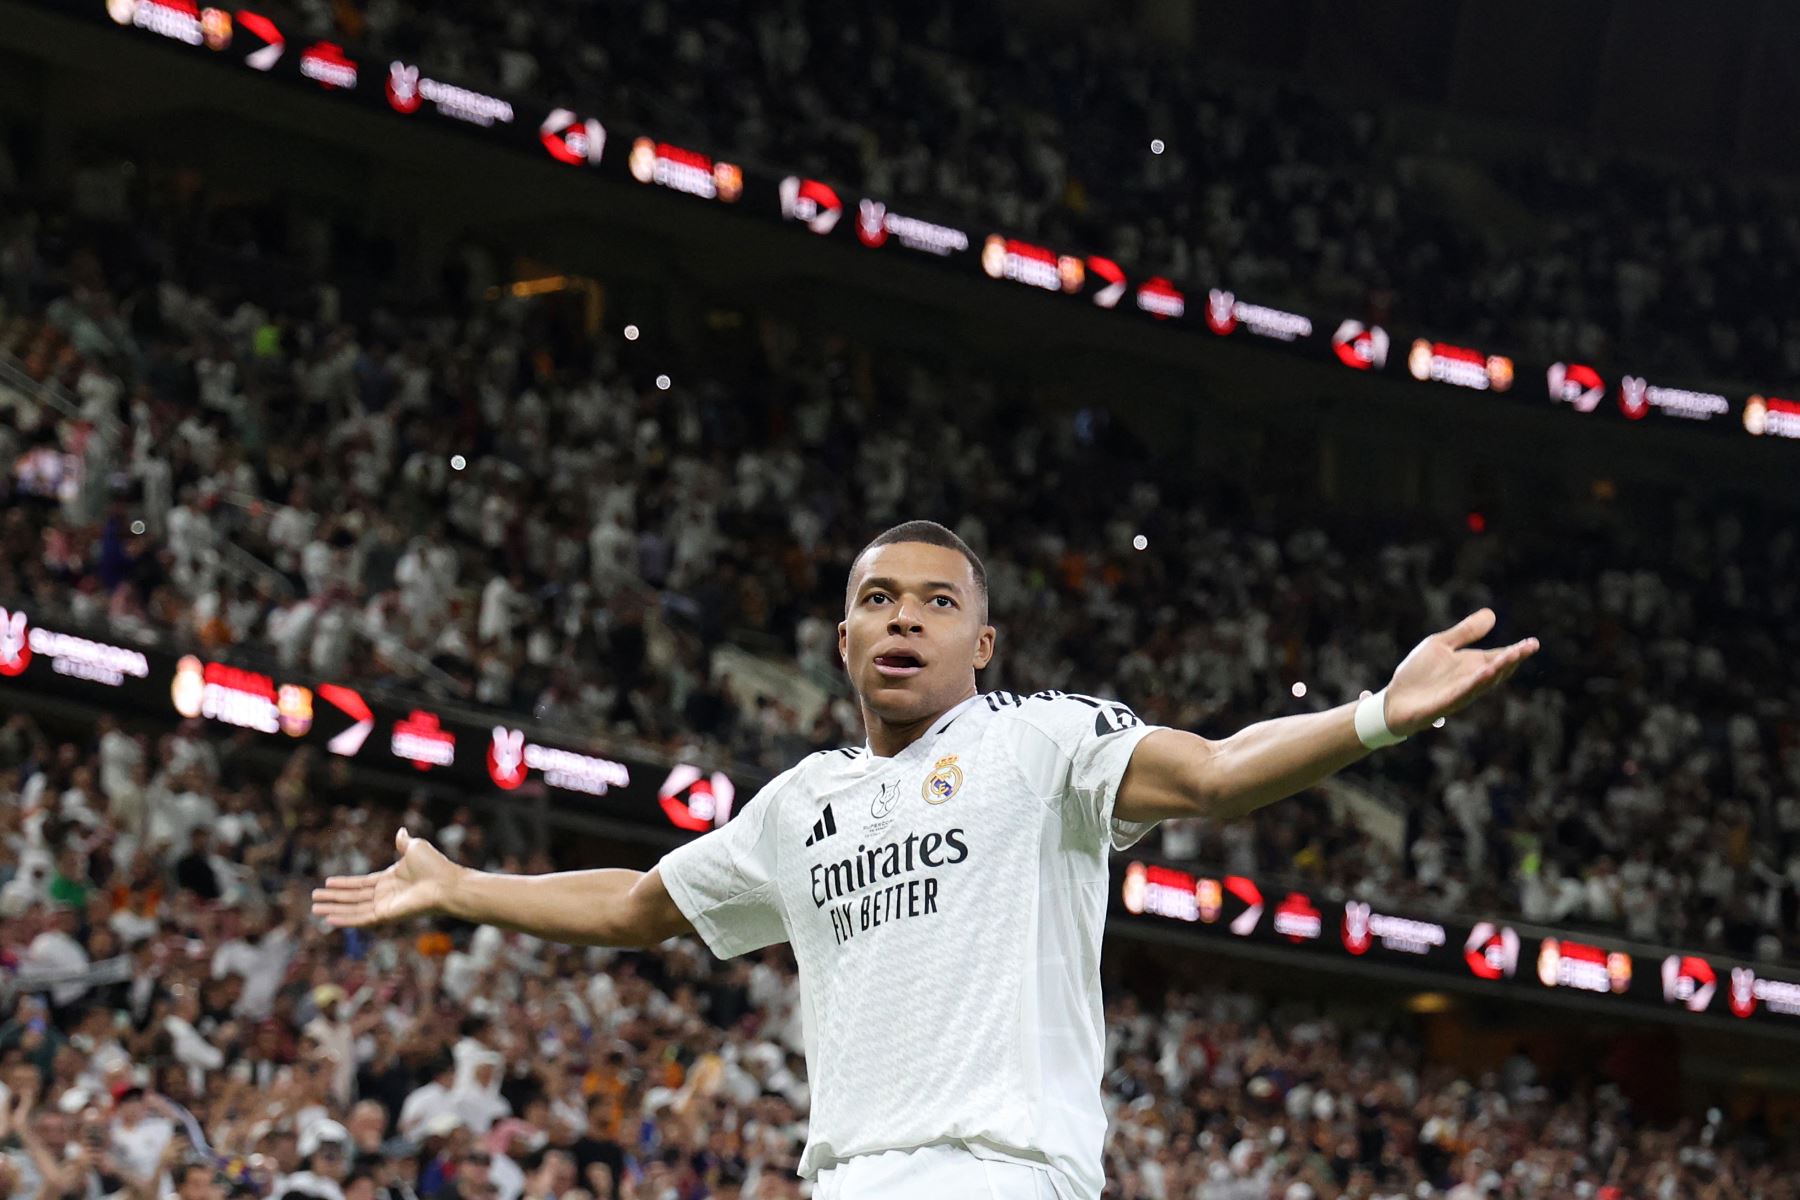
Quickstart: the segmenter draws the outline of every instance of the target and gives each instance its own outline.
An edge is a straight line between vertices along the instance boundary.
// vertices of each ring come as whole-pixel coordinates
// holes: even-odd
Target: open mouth
[[[876,656],[874,662],[877,672],[887,678],[903,678],[918,674],[923,670],[924,664],[917,656],[906,652],[896,652]]]

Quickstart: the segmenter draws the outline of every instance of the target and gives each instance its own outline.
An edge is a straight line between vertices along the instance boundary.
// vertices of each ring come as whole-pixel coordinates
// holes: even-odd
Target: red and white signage
[[[108,0],[106,7],[109,15],[119,25],[139,28],[154,34],[193,46],[201,46],[205,40],[201,12],[193,0]]]
[[[1477,350],[1445,343],[1419,339],[1414,342],[1408,356],[1408,367],[1411,374],[1421,382],[1439,382],[1474,390],[1504,392],[1512,386],[1515,368],[1511,358],[1498,355],[1486,355]]]
[[[941,256],[967,251],[970,244],[968,234],[962,230],[891,212],[884,203],[863,198],[859,203],[856,224],[857,235],[862,244],[872,249],[882,247],[891,237],[906,249]]]
[[[1466,964],[1476,977],[1491,981],[1512,977],[1516,972],[1520,951],[1520,938],[1511,927],[1484,921],[1475,925],[1465,943],[1464,954]]]
[[[1594,411],[1604,397],[1606,389],[1603,379],[1593,367],[1584,364],[1556,362],[1549,367],[1547,373],[1547,389],[1552,402],[1567,403],[1578,412],[1587,413]]]
[[[357,691],[340,685],[325,683],[318,686],[319,696],[351,718],[353,724],[332,737],[328,743],[329,752],[345,757],[352,757],[360,751],[376,724],[372,711]]]
[[[527,771],[524,759],[524,731],[497,725],[493,730],[487,756],[487,764],[490,777],[497,787],[507,790],[516,789],[525,782]]]
[[[1621,381],[1619,396],[1620,411],[1629,419],[1642,420],[1653,408],[1668,416],[1690,420],[1706,420],[1729,414],[1730,402],[1722,395],[1652,385],[1642,376],[1624,376]]]
[[[1690,1012],[1705,1012],[1717,990],[1716,972],[1708,961],[1698,956],[1670,955],[1664,959],[1661,973],[1665,1000],[1671,1004],[1682,1003]]]
[[[736,789],[727,775],[716,771],[707,776],[699,767],[681,763],[672,769],[658,789],[659,802],[667,818],[678,828],[695,832],[724,826],[731,816]]]
[[[0,677],[16,677],[27,669],[35,656],[47,660],[56,674],[113,687],[121,686],[127,677],[142,679],[149,676],[149,661],[140,651],[108,644],[30,624],[25,611],[0,609]]]
[[[1192,874],[1176,869],[1133,862],[1126,870],[1122,888],[1122,900],[1128,912],[1138,915],[1153,915],[1191,923],[1201,920],[1198,899],[1198,882]]]
[[[540,139],[549,154],[558,161],[570,165],[597,165],[601,162],[606,142],[606,130],[598,120],[590,118],[584,119],[568,109],[556,108],[540,123]]]
[[[1136,294],[1136,304],[1139,309],[1159,319],[1178,319],[1185,315],[1185,295],[1164,277],[1153,277],[1138,287]]]
[[[1416,955],[1428,954],[1434,947],[1445,945],[1447,935],[1443,925],[1375,912],[1367,903],[1350,901],[1345,904],[1341,932],[1346,950],[1357,956],[1365,954],[1378,938],[1385,949]]]
[[[1291,892],[1276,908],[1272,924],[1274,932],[1296,943],[1317,939],[1322,935],[1323,924],[1320,912],[1307,896],[1298,892]]]
[[[28,616],[23,610],[10,612],[0,608],[0,676],[15,677],[23,673],[29,666],[33,653],[29,637]]]
[[[1333,335],[1334,352],[1342,364],[1358,370],[1379,370],[1385,366],[1390,343],[1389,335],[1379,326],[1365,326],[1356,320],[1344,320]]]
[[[705,199],[730,203],[740,199],[743,189],[743,176],[739,166],[690,150],[642,136],[634,141],[627,162],[632,177],[641,183],[651,184]]]
[[[390,62],[389,75],[385,89],[388,102],[395,111],[408,115],[417,112],[424,102],[419,86],[421,75],[420,68],[398,61]]]
[[[178,713],[187,718],[203,718],[268,734],[280,732],[282,719],[274,681],[267,675],[218,663],[207,663],[189,654],[179,659],[171,689],[172,702]]]
[[[1800,983],[1759,977],[1752,967],[1734,967],[1731,972],[1729,999],[1730,1009],[1736,1017],[1745,1018],[1751,1016],[1759,1003],[1766,1005],[1770,1013],[1788,1016],[1800,1016]]]
[[[1773,396],[1752,395],[1746,403],[1743,419],[1746,431],[1755,436],[1768,436],[1791,439],[1800,439],[1800,402]]]
[[[253,39],[261,44],[246,54],[244,62],[255,70],[266,72],[273,68],[283,55],[285,48],[285,37],[270,19],[260,14],[247,10],[237,10],[236,19],[238,30],[252,34]]]
[[[996,234],[989,237],[984,244],[981,259],[984,272],[996,280],[1008,280],[1044,290],[1073,293],[1079,291],[1085,279],[1085,267],[1081,259],[1073,256],[1059,256],[1050,249]]]
[[[1254,336],[1289,342],[1312,336],[1313,326],[1311,319],[1302,315],[1239,300],[1232,291],[1212,289],[1207,296],[1206,319],[1209,329],[1221,336],[1228,336],[1241,326]]]
[[[1086,260],[1087,269],[1101,284],[1092,296],[1093,304],[1104,309],[1115,308],[1127,289],[1128,283],[1122,268],[1111,259],[1089,255]]]
[[[1756,977],[1753,968],[1737,967],[1731,970],[1728,1001],[1730,1009],[1734,1016],[1741,1018],[1748,1018],[1755,1012],[1757,998],[1755,992]]]
[[[1229,927],[1235,935],[1247,936],[1254,931],[1265,908],[1263,896],[1253,881],[1243,876],[1231,875],[1224,880],[1224,889],[1245,905],[1245,910],[1232,920]]]
[[[1629,987],[1632,971],[1631,956],[1622,952],[1608,952],[1597,946],[1554,938],[1545,938],[1541,943],[1537,966],[1539,980],[1546,987],[1562,987],[1597,993],[1622,993]]]
[[[487,756],[489,775],[496,786],[508,790],[516,789],[524,783],[530,770],[539,771],[548,786],[595,795],[605,795],[614,788],[627,786],[630,782],[629,769],[625,764],[601,757],[542,745],[526,740],[524,731],[497,725],[493,730]]]
[[[827,235],[836,226],[843,213],[843,204],[835,190],[820,181],[793,176],[783,178],[779,186],[782,214],[785,219],[802,221],[814,234]]]
[[[302,53],[300,68],[302,74],[328,90],[353,90],[357,84],[358,70],[356,63],[348,58],[340,46],[331,42],[317,42]]]
[[[453,733],[443,728],[439,716],[428,710],[414,709],[404,718],[395,723],[390,740],[390,751],[396,757],[409,761],[420,771],[427,771],[434,767],[447,767],[454,764],[456,739]]]
[[[400,61],[392,61],[385,89],[390,106],[398,112],[409,115],[418,111],[425,102],[430,101],[440,114],[453,119],[485,127],[512,123],[515,112],[511,104],[495,97],[423,76],[420,68]]]

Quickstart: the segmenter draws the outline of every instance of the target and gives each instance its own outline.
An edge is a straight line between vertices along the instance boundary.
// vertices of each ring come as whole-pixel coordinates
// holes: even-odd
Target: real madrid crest
[[[962,785],[964,777],[955,754],[939,759],[923,783],[922,792],[924,799],[931,804],[942,804],[954,796]]]

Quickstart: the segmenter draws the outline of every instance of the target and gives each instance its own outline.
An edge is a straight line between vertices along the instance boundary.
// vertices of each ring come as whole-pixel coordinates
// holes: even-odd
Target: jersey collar
[[[885,759],[874,755],[870,744],[865,740],[865,761],[872,762],[894,761],[905,757],[935,741],[938,736],[948,729],[952,722],[984,696],[978,692],[944,713],[929,731],[889,759]]]

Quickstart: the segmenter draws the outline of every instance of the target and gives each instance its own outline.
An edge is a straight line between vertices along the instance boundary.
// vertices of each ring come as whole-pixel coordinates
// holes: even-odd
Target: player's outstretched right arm
[[[385,870],[362,876],[330,878],[312,893],[312,912],[339,928],[384,924],[417,916],[440,915],[515,930],[566,944],[644,948],[693,929],[666,889],[658,870],[601,869],[528,876],[483,872],[454,864],[429,842],[400,829],[396,836],[397,861]]]

